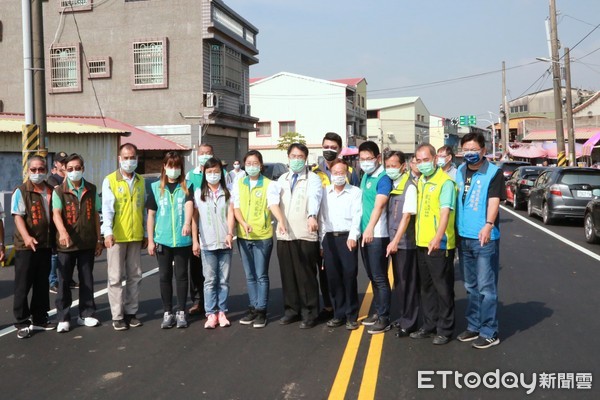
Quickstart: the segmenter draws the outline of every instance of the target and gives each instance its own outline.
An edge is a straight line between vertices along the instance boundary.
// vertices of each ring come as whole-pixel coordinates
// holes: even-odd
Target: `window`
[[[65,12],[85,11],[92,10],[92,4],[93,0],[59,0],[59,4],[62,10]]]
[[[259,137],[270,137],[271,135],[271,122],[269,121],[267,122],[261,122],[257,123],[257,129],[256,136]]]
[[[282,136],[287,133],[290,132],[296,132],[296,130],[295,121],[279,121],[279,135]]]
[[[243,73],[242,68],[241,53],[224,45],[218,44],[212,44],[210,47],[210,64],[211,86],[219,86],[230,89],[237,92],[241,92],[242,88],[242,77]]]
[[[99,58],[92,58],[88,59],[88,79],[101,78],[111,78],[111,57],[101,57],[103,58],[97,57]]]
[[[80,44],[75,45],[54,45],[50,50],[50,93],[75,92],[82,92],[81,79],[81,65]]]
[[[132,44],[133,80],[132,85],[133,89],[147,89],[168,88],[167,43],[167,38],[144,41],[137,41]]]

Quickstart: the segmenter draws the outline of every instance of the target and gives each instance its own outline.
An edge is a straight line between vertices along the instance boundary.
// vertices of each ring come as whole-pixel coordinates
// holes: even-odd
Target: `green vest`
[[[443,184],[447,181],[453,182],[451,178],[438,167],[436,171],[426,182],[423,176],[418,180],[418,198],[417,209],[416,232],[416,244],[420,247],[428,247],[430,241],[435,237],[440,219],[440,196]],[[445,234],[440,243],[440,249],[450,250],[455,248],[455,210],[451,209]]]
[[[157,206],[155,217],[154,238],[154,242],[170,247],[184,247],[192,245],[192,236],[182,236],[182,231],[185,220],[185,206],[186,194],[179,184],[173,193],[172,193],[165,187],[161,196],[160,189],[161,180],[151,183],[152,194],[149,194],[154,196]],[[188,183],[188,186],[192,185]]]
[[[115,242],[127,242],[142,241],[144,237],[144,225],[143,216],[145,191],[144,178],[138,174],[134,174],[133,192],[130,192],[129,185],[118,170],[107,176],[111,191],[115,198],[114,204],[113,235]]]
[[[240,223],[237,227],[237,234],[238,238],[250,240],[263,240],[272,238],[273,234],[273,229],[271,223],[271,213],[268,207],[267,198],[267,190],[270,180],[262,175],[260,175],[256,184],[253,189],[251,189],[248,175],[242,179],[238,179],[239,191],[240,210],[245,221],[252,227],[252,231],[248,235],[244,230]]]

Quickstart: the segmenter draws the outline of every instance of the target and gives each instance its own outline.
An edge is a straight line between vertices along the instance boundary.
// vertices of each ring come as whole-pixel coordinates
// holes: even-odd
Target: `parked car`
[[[508,180],[511,176],[515,169],[521,166],[531,166],[531,164],[527,162],[519,161],[497,161],[496,164],[503,172],[503,173],[505,180]]]
[[[593,198],[593,189],[600,189],[600,170],[589,168],[568,167],[564,168],[553,167],[546,170],[540,174],[530,192],[527,209],[530,216],[535,215],[541,216],[544,224],[552,224],[556,219],[572,218],[583,219],[587,203]]]
[[[285,164],[281,163],[263,163],[263,175],[268,178],[272,180],[276,180],[282,175],[287,172],[288,172],[288,168]]]
[[[596,243],[600,242],[600,189],[594,189],[592,193],[594,197],[593,199],[589,201],[586,207],[584,217],[584,230],[586,241],[589,243]]]
[[[520,209],[526,205],[529,197],[529,193],[537,178],[548,167],[532,166],[521,166],[514,170],[514,171],[510,178],[506,182],[506,201],[512,204],[514,209]]]

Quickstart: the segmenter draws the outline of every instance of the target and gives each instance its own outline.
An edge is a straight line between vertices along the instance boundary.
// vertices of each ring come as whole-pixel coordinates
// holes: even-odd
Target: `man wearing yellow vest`
[[[410,334],[411,338],[416,339],[433,338],[433,345],[441,345],[446,344],[450,341],[454,328],[454,286],[455,218],[456,191],[454,182],[442,169],[435,164],[436,152],[435,148],[429,144],[422,144],[417,147],[415,155],[418,168],[421,173],[418,184],[417,218],[415,228],[417,251],[417,259],[421,288],[421,306],[423,318],[422,325],[419,330]]]
[[[103,219],[102,232],[107,250],[108,272],[108,296],[111,309],[113,329],[118,330],[126,330],[130,327],[137,327],[142,325],[141,321],[137,319],[139,288],[142,279],[141,264],[141,249],[147,247],[147,240],[144,229],[144,209],[145,191],[144,178],[134,172],[137,167],[137,147],[129,142],[121,146],[119,150],[119,169],[109,175],[104,179],[102,187],[102,207]],[[124,276],[126,280],[126,286],[122,287],[121,282]]]

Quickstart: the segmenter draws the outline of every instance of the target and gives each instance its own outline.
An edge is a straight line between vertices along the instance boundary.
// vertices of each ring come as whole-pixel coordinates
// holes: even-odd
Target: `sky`
[[[507,98],[511,100],[536,91],[552,88],[552,75],[547,73],[550,63],[536,61],[536,57],[550,57],[546,38],[545,21],[549,15],[549,0],[431,0],[413,1],[391,0],[225,0],[226,4],[260,30],[257,39],[259,63],[250,68],[250,77],[264,77],[283,71],[325,79],[364,77],[368,81],[367,98],[420,96],[431,114],[446,117],[476,115],[480,126],[489,125],[483,119],[496,119],[499,109],[502,98],[502,61],[506,63]],[[600,0],[556,0],[558,13],[558,34],[562,47],[559,51],[562,57],[565,47],[571,47],[571,65],[572,87],[600,91],[600,26]]]

